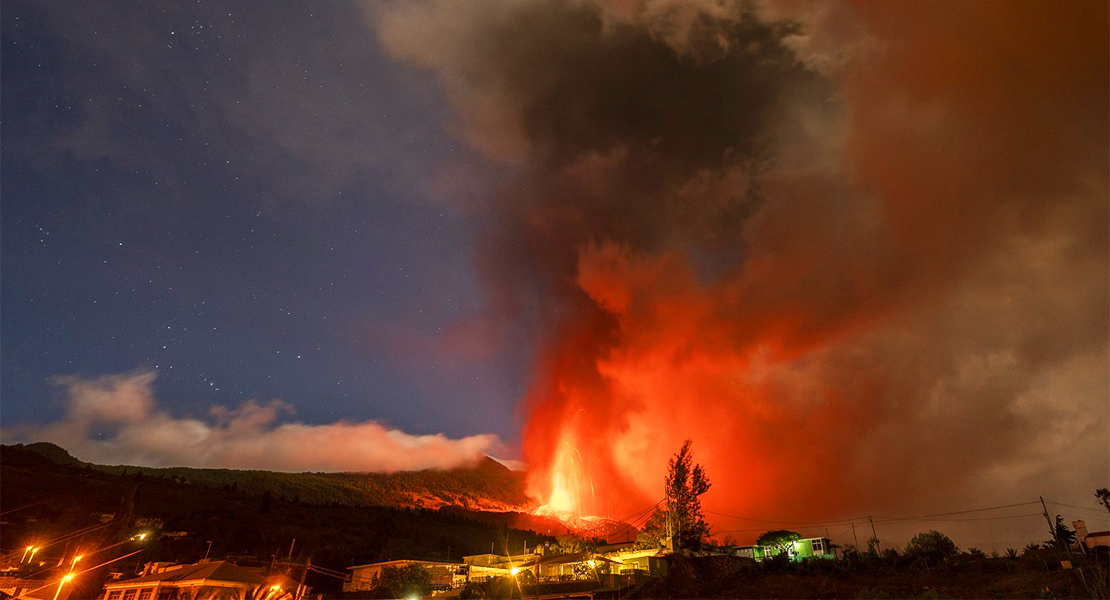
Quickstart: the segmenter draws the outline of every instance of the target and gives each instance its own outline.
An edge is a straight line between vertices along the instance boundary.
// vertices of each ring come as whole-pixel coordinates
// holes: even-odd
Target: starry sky
[[[158,398],[179,414],[203,414],[210,406],[279,398],[296,407],[296,418],[311,423],[376,419],[412,433],[494,433],[511,443],[520,434],[515,402],[525,382],[529,349],[500,350],[449,341],[473,324],[482,305],[472,261],[481,218],[458,207],[444,192],[446,182],[464,182],[455,194],[477,193],[480,167],[444,132],[449,110],[429,76],[385,57],[362,11],[345,3],[274,3],[261,10],[248,4],[182,2],[58,4],[16,1],[5,5],[3,28],[2,390],[4,424],[52,422],[64,411],[55,375],[155,371]]]

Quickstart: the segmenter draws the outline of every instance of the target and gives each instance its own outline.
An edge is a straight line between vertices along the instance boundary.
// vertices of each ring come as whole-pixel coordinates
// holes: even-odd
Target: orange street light
[[[31,553],[30,555],[29,562],[33,561],[35,553],[36,554],[39,549],[39,548],[36,547],[31,549]]]
[[[78,555],[74,557],[74,558],[71,565],[71,571],[75,568],[76,564],[83,558],[83,555]]]
[[[26,558],[28,553],[35,548],[32,546],[28,546],[25,550],[24,554],[21,558],[21,560],[20,564],[22,564]]]
[[[63,576],[59,582],[58,587],[53,600],[58,600],[59,595],[63,585],[74,578],[74,575],[71,573]]]

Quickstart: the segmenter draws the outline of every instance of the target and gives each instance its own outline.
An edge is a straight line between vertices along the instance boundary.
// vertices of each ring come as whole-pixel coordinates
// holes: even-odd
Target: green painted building
[[[809,558],[836,558],[830,538],[808,538],[798,540],[792,543],[788,551],[791,560],[800,561]],[[781,554],[784,550],[778,547],[764,546],[753,546],[738,547],[733,551],[733,555],[750,558],[759,561]]]

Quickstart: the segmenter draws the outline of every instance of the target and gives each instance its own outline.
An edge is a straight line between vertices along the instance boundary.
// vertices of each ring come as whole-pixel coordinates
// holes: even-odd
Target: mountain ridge
[[[80,460],[58,445],[48,442],[0,446],[0,448],[20,448],[37,454],[59,465],[89,469],[112,474],[161,477],[209,487],[228,487],[254,495],[266,493],[311,504],[435,509],[450,506],[472,511],[495,512],[530,512],[537,503],[525,493],[525,474],[514,471],[492,458],[485,457],[471,466],[442,470],[401,471],[390,473],[355,472],[289,472],[258,470],[184,467],[151,467],[132,465],[103,465]]]

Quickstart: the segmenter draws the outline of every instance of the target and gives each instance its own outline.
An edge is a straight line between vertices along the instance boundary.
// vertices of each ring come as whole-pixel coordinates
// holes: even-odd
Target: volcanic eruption
[[[1106,411],[1089,392],[1107,389],[1106,54],[1079,32],[1098,27],[1074,10],[1016,14],[1008,2],[945,7],[898,5],[794,3],[799,22],[743,2],[649,1],[600,3],[546,0],[476,4],[445,2],[397,7],[381,15],[382,36],[393,55],[437,72],[459,115],[458,136],[499,167],[504,177],[479,207],[490,215],[482,265],[491,309],[537,348],[523,441],[531,492],[552,508],[578,515],[625,516],[660,500],[667,459],[690,437],[715,487],[703,500],[712,513],[790,514],[798,518],[829,518],[867,507],[895,507],[971,494],[1004,496],[1033,479],[1050,482],[1039,461],[1061,442],[1041,426],[1040,413],[1068,431],[1089,430]],[[996,71],[1000,60],[1023,62],[1026,72]],[[961,13],[939,20],[936,10]],[[1051,31],[1072,31],[1065,42]]]

